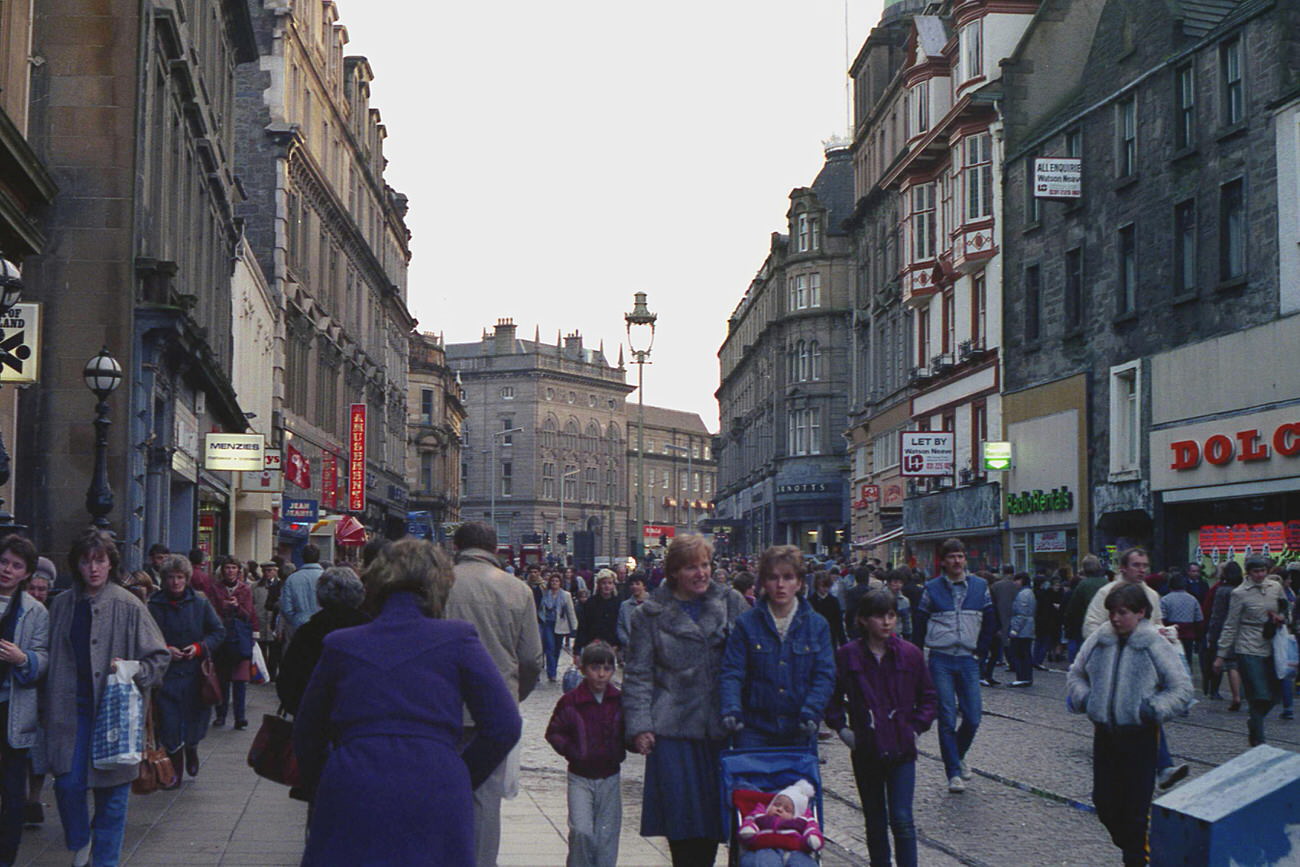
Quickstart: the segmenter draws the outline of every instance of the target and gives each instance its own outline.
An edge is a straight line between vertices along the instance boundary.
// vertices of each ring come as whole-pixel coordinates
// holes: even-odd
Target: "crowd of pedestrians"
[[[913,813],[918,737],[935,725],[949,795],[960,796],[973,778],[967,759],[999,661],[1015,672],[1009,687],[1026,687],[1048,662],[1068,663],[1067,706],[1094,724],[1093,804],[1126,865],[1148,863],[1147,812],[1154,794],[1188,774],[1172,757],[1163,727],[1190,707],[1196,679],[1205,700],[1218,700],[1226,678],[1233,712],[1245,705],[1250,744],[1265,742],[1265,720],[1279,701],[1290,719],[1296,674],[1279,665],[1293,635],[1295,590],[1300,570],[1257,556],[1220,565],[1208,583],[1196,564],[1154,575],[1146,550],[1124,550],[1110,573],[1094,554],[1081,558],[1079,572],[972,571],[960,540],[943,542],[933,576],[905,566],[812,560],[794,546],[773,546],[755,557],[719,558],[703,536],[679,535],[659,562],[591,571],[556,562],[517,567],[498,560],[495,532],[472,521],[456,531],[454,562],[435,546],[415,539],[371,543],[357,566],[327,563],[310,543],[298,551],[299,564],[279,558],[261,564],[152,547],[144,569],[126,574],[111,535],[91,529],[72,541],[64,581],[24,536],[0,538],[0,842],[0,866],[15,863],[23,826],[43,823],[40,793],[50,775],[73,865],[118,863],[135,766],[99,767],[91,758],[103,691],[122,662],[147,700],[160,743],[175,770],[170,789],[200,773],[199,745],[211,726],[247,727],[247,684],[273,680],[284,713],[291,715],[300,780],[291,795],[311,802],[303,864],[497,864],[503,800],[519,789],[520,706],[542,678],[567,680],[544,737],[566,761],[570,865],[616,865],[623,816],[620,767],[630,751],[646,760],[639,832],[667,838],[674,865],[712,865],[720,843],[739,846],[742,867],[809,862],[825,842],[815,818],[816,780],[787,780],[728,820],[719,772],[724,747],[813,751],[835,733],[849,747],[872,865],[918,863]]]

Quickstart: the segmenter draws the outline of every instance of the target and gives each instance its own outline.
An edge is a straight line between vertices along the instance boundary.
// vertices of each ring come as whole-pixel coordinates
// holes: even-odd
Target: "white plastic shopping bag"
[[[105,770],[137,765],[143,760],[144,740],[144,699],[133,680],[140,670],[140,662],[132,660],[118,660],[116,670],[109,673],[101,696],[92,739],[92,764],[95,769]]]
[[[252,653],[251,662],[250,679],[253,684],[263,684],[267,682],[267,668],[263,653],[258,643],[255,640],[252,645]]]
[[[1285,682],[1283,688],[1294,688],[1289,682],[1294,681],[1300,661],[1300,649],[1297,645],[1296,637],[1283,626],[1279,626],[1272,641],[1275,670],[1277,677]]]

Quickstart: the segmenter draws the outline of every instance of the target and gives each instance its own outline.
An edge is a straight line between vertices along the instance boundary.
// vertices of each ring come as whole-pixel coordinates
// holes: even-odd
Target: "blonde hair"
[[[412,593],[421,600],[421,608],[429,617],[442,618],[446,601],[454,579],[450,558],[430,542],[415,538],[407,538],[392,543],[379,552],[364,576],[368,608],[377,613],[392,594],[400,592]]]
[[[673,538],[664,559],[664,570],[669,587],[676,588],[676,572],[697,561],[703,555],[711,559],[713,552],[712,546],[703,536],[696,534],[684,534]]]

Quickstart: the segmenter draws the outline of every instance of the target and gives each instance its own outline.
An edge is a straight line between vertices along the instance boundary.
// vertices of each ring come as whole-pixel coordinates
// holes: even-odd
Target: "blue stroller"
[[[720,780],[722,822],[727,834],[730,865],[738,865],[741,851],[737,833],[744,811],[753,806],[755,794],[776,792],[802,779],[809,781],[815,789],[814,806],[815,816],[824,829],[822,789],[817,743],[814,738],[808,746],[758,747],[724,749],[721,755]],[[819,853],[813,856],[821,861]]]

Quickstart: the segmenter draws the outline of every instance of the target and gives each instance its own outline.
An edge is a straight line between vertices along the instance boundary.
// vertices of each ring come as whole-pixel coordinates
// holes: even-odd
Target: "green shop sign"
[[[1070,511],[1074,506],[1074,495],[1066,485],[1048,492],[1040,490],[1008,495],[1007,510],[1009,515],[1025,515],[1038,513]]]

